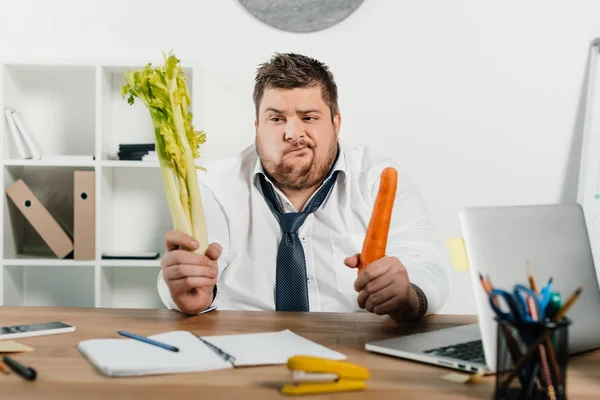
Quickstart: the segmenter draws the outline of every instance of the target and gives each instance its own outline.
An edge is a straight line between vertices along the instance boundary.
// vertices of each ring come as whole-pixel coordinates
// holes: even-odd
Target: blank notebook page
[[[132,339],[94,339],[83,341],[78,345],[79,350],[99,369],[107,376],[126,376],[201,371],[229,368],[233,367],[230,363],[224,360],[190,332],[184,331],[175,331],[152,336],[148,338],[178,347],[180,351],[174,352],[152,345]]]
[[[246,366],[276,364],[283,364],[287,363],[288,358],[295,355],[304,355],[320,357],[339,360],[344,360],[346,356],[300,336],[288,330],[277,332],[273,332],[250,334],[240,334],[217,336],[203,336],[203,339],[211,343],[235,358],[234,363],[235,366]]]

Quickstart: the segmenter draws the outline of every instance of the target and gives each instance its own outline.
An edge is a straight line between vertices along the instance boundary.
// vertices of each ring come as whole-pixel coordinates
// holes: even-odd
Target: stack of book
[[[42,155],[39,145],[35,140],[28,125],[25,120],[23,114],[16,110],[8,107],[5,107],[4,112],[8,126],[8,131],[12,136],[17,149],[19,153],[19,158],[24,159],[40,159]]]
[[[12,108],[6,107],[4,113],[8,128],[8,132],[12,137],[18,153],[18,156],[13,155],[14,158],[23,159],[32,159],[52,161],[67,160],[70,162],[85,162],[95,160],[94,155],[67,155],[45,154],[42,150],[24,116],[23,113]]]
[[[157,156],[155,150],[155,143],[140,143],[136,144],[119,144],[118,160],[136,160],[138,161],[145,160],[143,161],[150,160],[148,161],[157,160]]]

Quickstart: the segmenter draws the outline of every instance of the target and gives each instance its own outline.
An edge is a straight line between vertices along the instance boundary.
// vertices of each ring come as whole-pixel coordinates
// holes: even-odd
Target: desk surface
[[[349,360],[370,368],[371,378],[365,391],[303,397],[308,399],[331,398],[347,399],[404,398],[492,398],[494,383],[493,377],[487,377],[480,383],[468,385],[447,382],[439,378],[452,370],[371,353],[364,350],[364,342],[400,335],[450,327],[475,322],[474,317],[441,315],[429,317],[419,323],[398,325],[383,317],[367,313],[351,314],[216,311],[191,317],[173,311],[161,310],[13,307],[0,307],[0,325],[9,325],[58,320],[75,325],[77,330],[72,333],[18,339],[18,342],[34,347],[35,351],[17,355],[19,360],[38,371],[38,379],[33,382],[25,381],[14,373],[7,376],[0,374],[1,392],[11,399],[86,399],[183,398],[228,398],[253,399],[287,398],[278,392],[281,385],[289,381],[289,373],[285,366],[262,366],[229,370],[143,377],[107,378],[98,373],[76,348],[78,342],[84,339],[118,337],[116,330],[123,329],[146,335],[180,329],[192,331],[201,335],[214,335],[271,331],[289,329],[309,339],[346,354]],[[569,364],[567,387],[569,398],[593,398],[600,390],[600,351],[572,357]]]

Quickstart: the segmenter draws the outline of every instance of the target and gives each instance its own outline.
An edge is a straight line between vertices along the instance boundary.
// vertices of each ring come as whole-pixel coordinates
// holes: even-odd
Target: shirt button
[[[304,236],[301,237],[302,242],[305,242],[306,241],[306,237]]]

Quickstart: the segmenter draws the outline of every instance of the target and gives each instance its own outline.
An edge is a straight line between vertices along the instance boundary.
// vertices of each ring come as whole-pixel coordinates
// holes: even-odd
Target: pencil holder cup
[[[571,322],[566,319],[559,322],[542,322],[517,323],[497,319],[498,325],[497,348],[497,367],[495,391],[494,399],[566,399],[566,385],[565,381],[568,358],[568,328]]]

